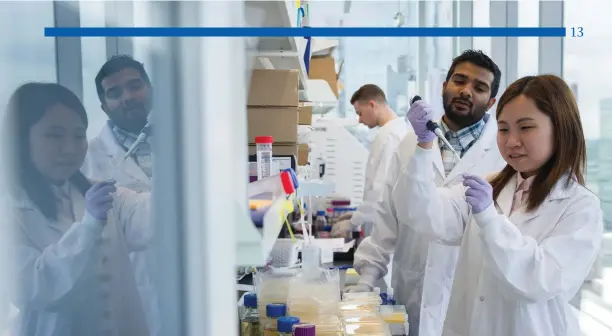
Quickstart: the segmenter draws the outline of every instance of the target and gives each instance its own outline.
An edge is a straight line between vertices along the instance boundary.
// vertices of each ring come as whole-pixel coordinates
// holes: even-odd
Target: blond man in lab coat
[[[407,133],[409,129],[409,125],[403,118],[399,118],[387,103],[386,97],[382,89],[373,84],[366,84],[354,93],[351,99],[351,103],[359,117],[359,122],[370,128],[381,127],[371,145],[366,167],[364,187],[363,202],[354,214],[344,217],[333,226],[332,236],[345,236],[351,231],[363,227],[367,236],[370,232],[374,221],[372,217],[375,210],[374,204],[382,199],[382,193],[389,166],[393,155],[402,139]]]

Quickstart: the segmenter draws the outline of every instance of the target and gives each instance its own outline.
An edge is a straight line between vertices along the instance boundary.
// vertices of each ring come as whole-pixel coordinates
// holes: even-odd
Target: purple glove
[[[478,176],[474,175],[467,174],[463,174],[464,179],[463,184],[468,187],[465,193],[467,203],[470,204],[473,213],[477,214],[483,211],[490,206],[493,202],[493,190],[491,185],[485,180]]]
[[[110,194],[116,191],[115,180],[107,181],[94,184],[85,194],[85,204],[87,212],[93,217],[98,220],[107,220],[107,212],[113,207],[113,196]]]
[[[431,107],[427,103],[422,100],[420,100],[412,104],[407,114],[407,117],[411,124],[414,130],[417,137],[417,141],[420,143],[432,142],[435,138],[435,134],[428,129],[426,125],[428,122],[432,120],[433,115],[433,111]]]

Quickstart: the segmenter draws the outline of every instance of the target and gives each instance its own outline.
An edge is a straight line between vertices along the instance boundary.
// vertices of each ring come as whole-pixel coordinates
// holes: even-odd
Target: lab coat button
[[[108,257],[104,256],[103,256],[101,260],[102,264],[106,263],[108,261]]]
[[[480,298],[481,303],[482,302],[483,302],[485,298],[482,296]]]
[[[431,269],[432,265],[431,262],[430,264],[429,262],[428,267],[430,267]]]

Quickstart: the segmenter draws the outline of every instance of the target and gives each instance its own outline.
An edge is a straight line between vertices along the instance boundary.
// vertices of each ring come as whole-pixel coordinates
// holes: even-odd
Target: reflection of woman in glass
[[[146,248],[153,234],[149,206],[150,194],[138,194],[115,186],[113,180],[91,184],[79,171],[88,147],[86,132],[88,122],[85,109],[77,96],[59,84],[29,83],[18,88],[11,98],[7,112],[5,144],[9,144],[7,159],[15,175],[10,182],[10,205],[13,212],[10,251],[13,272],[9,273],[16,282],[11,294],[12,303],[21,310],[15,335],[51,335],[72,336],[95,335],[121,335],[140,336],[148,333],[128,256],[128,252]]]

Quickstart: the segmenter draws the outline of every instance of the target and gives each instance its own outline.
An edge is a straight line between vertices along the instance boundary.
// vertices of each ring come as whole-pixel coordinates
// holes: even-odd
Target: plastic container
[[[319,238],[331,238],[332,225],[324,225],[321,229],[321,230],[317,232],[318,239]]]
[[[286,303],[288,299],[289,288],[291,279],[299,272],[299,269],[271,269],[269,270],[255,273],[253,278],[255,287],[257,291],[259,307],[259,316],[265,319],[267,305],[273,303]]]
[[[292,194],[298,188],[298,181],[295,172],[291,169],[286,169],[279,174],[275,175],[249,183],[247,187],[247,194],[249,199],[262,200],[273,200],[279,197]]]
[[[342,322],[345,324],[366,324],[371,323],[378,324],[384,324],[385,322],[381,315],[377,312],[366,312],[361,314],[352,316],[347,316],[342,318]]]
[[[323,230],[323,227],[327,226],[327,220],[325,216],[325,211],[323,210],[319,210],[321,211],[317,211],[316,218],[314,222],[314,226],[315,226],[317,232]]]
[[[244,295],[244,311],[240,319],[241,330],[240,333],[241,336],[257,336],[261,335],[260,328],[259,316],[257,308],[257,295],[254,293],[248,293]]]
[[[258,180],[262,180],[271,176],[272,149],[273,140],[273,136],[256,136],[255,139],[256,147],[257,169],[257,176]]]
[[[387,305],[380,307],[380,313],[381,317],[388,325],[392,335],[409,335],[409,322],[408,317],[405,306],[401,305]]]
[[[344,335],[384,336],[392,336],[389,329],[388,324],[384,323],[350,323],[345,325],[344,330]]]
[[[271,303],[266,306],[266,318],[263,323],[263,331],[264,336],[277,336],[277,332],[278,318],[286,315],[287,309],[287,304],[279,304]]]
[[[281,336],[291,336],[292,334],[294,325],[295,325],[299,324],[300,320],[298,317],[290,316],[282,316],[284,317],[279,317],[277,323],[277,327],[278,335]]]
[[[366,292],[362,293],[344,293],[342,301],[339,306],[339,310],[340,316],[344,317],[357,316],[364,313],[376,312],[380,309],[382,301],[380,296],[375,292]]]
[[[308,324],[304,323],[306,324],[299,324],[294,326],[293,331],[293,336],[316,336],[316,328],[314,324]]]

